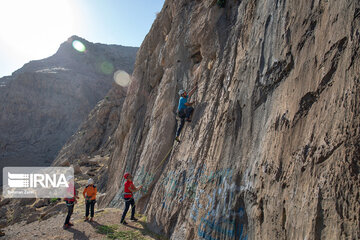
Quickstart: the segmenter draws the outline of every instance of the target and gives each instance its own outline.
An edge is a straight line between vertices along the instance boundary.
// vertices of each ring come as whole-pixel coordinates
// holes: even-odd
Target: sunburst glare
[[[72,43],[73,48],[78,51],[81,52],[85,52],[86,48],[84,44],[78,40],[74,40]]]

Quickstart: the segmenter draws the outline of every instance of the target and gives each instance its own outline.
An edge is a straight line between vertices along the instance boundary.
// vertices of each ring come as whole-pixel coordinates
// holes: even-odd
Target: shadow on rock
[[[86,240],[90,239],[85,235],[85,232],[82,232],[73,228],[69,228],[65,230],[72,233],[73,233],[73,239],[76,240]]]

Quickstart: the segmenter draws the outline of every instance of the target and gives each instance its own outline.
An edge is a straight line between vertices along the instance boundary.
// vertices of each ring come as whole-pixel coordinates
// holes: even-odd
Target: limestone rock
[[[75,175],[82,174],[82,171],[79,164],[77,163],[73,165],[72,164],[74,171],[74,173]]]
[[[22,198],[24,199],[19,199],[20,206],[32,205],[36,200],[35,198]]]
[[[2,207],[10,203],[11,200],[9,198],[5,198],[1,200],[0,203],[0,207]]]
[[[34,205],[32,206],[35,208],[39,208],[49,205],[49,200],[47,199],[38,199]]]
[[[71,165],[70,161],[67,159],[65,159],[59,163],[58,166],[65,167],[70,167]]]
[[[112,138],[120,120],[122,105],[126,96],[126,92],[124,88],[114,84],[113,87],[108,93],[105,99],[101,100],[90,113],[81,125],[79,129],[67,142],[60,151],[54,162],[54,165],[60,165],[65,161],[73,162],[79,158],[79,166],[87,166],[98,165],[102,158],[100,155],[106,156],[110,154],[115,145],[115,144]],[[87,158],[91,156],[95,158]]]
[[[65,212],[67,208],[65,203],[61,203],[50,207],[40,214],[40,218],[43,220],[47,219],[55,215],[55,214],[59,214],[59,212]]]
[[[262,0],[226,1],[225,8],[219,8],[215,0],[195,1],[182,0],[174,1],[167,0],[139,50],[131,84],[122,108],[119,124],[113,137],[115,144],[108,166],[106,192],[99,205],[122,206],[123,172],[133,172],[135,184],[144,184],[144,190],[136,195],[140,209],[147,214],[151,229],[165,234],[172,239],[359,239],[359,170],[360,82],[359,78],[360,20],[360,1],[266,1]],[[172,148],[176,127],[177,93],[179,89],[189,89],[197,83],[199,88],[191,100],[196,102],[192,123],[187,123],[181,135],[182,142]],[[170,148],[170,156],[164,159]]]
[[[0,229],[6,227],[7,225],[7,221],[5,219],[1,219],[0,222]]]
[[[35,213],[33,214],[32,214],[27,218],[26,223],[27,224],[34,222],[38,220],[39,220],[40,216],[40,215],[39,213]]]

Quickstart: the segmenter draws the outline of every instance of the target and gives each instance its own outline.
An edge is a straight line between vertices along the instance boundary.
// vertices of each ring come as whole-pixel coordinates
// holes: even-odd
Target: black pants
[[[179,110],[178,116],[181,118],[180,125],[176,133],[176,137],[178,137],[180,134],[183,127],[185,123],[185,118],[188,119],[189,119],[194,110],[195,109],[191,107],[187,107],[187,108],[180,111]]]
[[[129,198],[131,199],[125,199],[125,208],[121,219],[121,223],[123,222],[127,213],[131,204],[132,207],[131,218],[134,218],[135,212],[135,202],[133,198]]]
[[[91,212],[91,218],[94,217],[94,206],[96,202],[95,200],[86,200],[86,215],[84,216],[88,217],[89,215],[89,208]]]
[[[68,213],[66,217],[65,222],[64,224],[67,225],[65,224],[69,224],[71,216],[73,212],[74,207],[74,203],[66,202],[68,209]]]

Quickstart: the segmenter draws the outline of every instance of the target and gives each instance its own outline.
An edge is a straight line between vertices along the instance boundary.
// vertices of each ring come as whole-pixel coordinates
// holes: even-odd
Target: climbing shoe
[[[85,217],[84,221],[88,221],[90,219],[87,217]]]
[[[138,221],[138,219],[134,217],[129,220],[135,221]]]
[[[176,141],[180,143],[180,141],[179,137],[176,137],[175,140]]]
[[[125,220],[121,222],[121,224],[126,225],[128,224]]]
[[[68,225],[70,226],[74,226],[74,223],[73,225],[70,221]]]
[[[191,122],[191,119],[186,119],[187,122]]]

